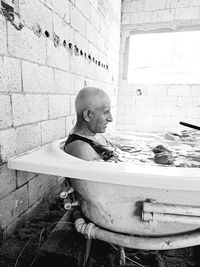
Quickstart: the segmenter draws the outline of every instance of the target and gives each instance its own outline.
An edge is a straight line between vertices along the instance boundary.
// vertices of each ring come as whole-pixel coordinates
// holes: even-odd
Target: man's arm
[[[99,155],[95,152],[93,148],[87,143],[79,140],[77,140],[67,145],[65,152],[75,157],[88,161],[96,160],[100,159]]]

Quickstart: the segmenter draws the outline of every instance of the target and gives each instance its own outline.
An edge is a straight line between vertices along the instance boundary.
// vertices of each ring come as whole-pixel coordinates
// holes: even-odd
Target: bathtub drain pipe
[[[185,206],[181,205],[167,204],[159,203],[143,202],[142,220],[150,222],[150,221],[159,222],[170,222],[174,223],[193,224],[200,225],[200,207]]]
[[[97,239],[120,246],[134,249],[151,250],[166,250],[182,248],[186,247],[195,246],[200,244],[200,230],[198,231],[189,232],[185,234],[174,235],[159,237],[144,237],[134,236],[122,234],[117,233],[102,229],[96,226],[92,223],[86,223],[81,214],[77,209],[74,213],[75,221],[75,227],[77,231],[85,236],[90,239]]]

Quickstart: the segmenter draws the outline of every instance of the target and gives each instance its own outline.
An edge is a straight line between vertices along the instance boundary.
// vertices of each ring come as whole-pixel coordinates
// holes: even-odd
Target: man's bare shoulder
[[[80,140],[77,140],[73,142],[69,144],[68,144],[65,150],[65,152],[71,155],[81,159],[89,161],[99,159],[99,157],[97,153],[94,150],[89,144],[85,142]]]

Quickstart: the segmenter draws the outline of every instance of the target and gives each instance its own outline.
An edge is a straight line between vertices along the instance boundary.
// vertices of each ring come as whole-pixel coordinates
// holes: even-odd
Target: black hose
[[[183,123],[182,121],[178,123],[184,126],[198,130],[200,130],[200,127],[195,125],[194,125],[184,122]]]

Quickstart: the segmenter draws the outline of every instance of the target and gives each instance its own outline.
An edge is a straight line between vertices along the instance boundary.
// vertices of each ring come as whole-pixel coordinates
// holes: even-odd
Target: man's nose
[[[113,121],[113,117],[111,113],[112,112],[109,112],[107,120],[108,122],[112,122]]]

